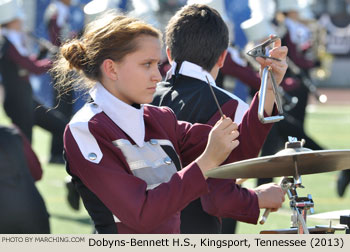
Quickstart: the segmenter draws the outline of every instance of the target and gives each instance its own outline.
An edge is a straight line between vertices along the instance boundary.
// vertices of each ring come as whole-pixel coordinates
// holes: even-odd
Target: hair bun
[[[63,45],[61,49],[61,52],[64,58],[69,62],[69,66],[70,68],[74,68],[78,70],[84,70],[82,69],[86,66],[87,58],[85,48],[83,44],[78,40],[73,40],[68,43]]]

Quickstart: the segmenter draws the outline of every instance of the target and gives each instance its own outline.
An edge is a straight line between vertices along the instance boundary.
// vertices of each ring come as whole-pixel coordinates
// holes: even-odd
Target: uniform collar
[[[125,103],[114,96],[107,90],[103,86],[101,83],[97,83],[94,88],[90,92],[91,97],[94,101],[113,122],[120,128],[141,148],[144,144],[145,133],[144,116],[144,105],[141,105],[139,109]]]
[[[208,78],[210,83],[212,86],[216,86],[215,80],[214,79],[211,74],[198,65],[195,64],[187,61],[182,62],[182,63],[178,73],[179,74],[197,79],[207,82],[207,78]],[[167,80],[171,78],[171,76],[176,74],[177,63],[173,62],[168,72],[167,71],[166,80]]]
[[[214,89],[215,89],[219,90],[238,102],[238,103],[239,109],[238,107],[235,116],[234,121],[238,124],[240,124],[242,120],[244,113],[248,110],[249,106],[243,101],[239,98],[230,92],[224,89],[217,87],[214,79],[210,73],[205,70],[201,67],[193,63],[186,61],[184,61],[181,65],[180,70],[179,68],[178,74],[179,74],[193,78],[198,79],[206,83],[207,83],[207,81],[206,77],[208,77],[208,79],[211,85],[215,87]],[[171,67],[170,69],[167,73],[166,80],[170,79],[173,75],[176,75],[176,69],[177,67],[176,62],[173,62]]]

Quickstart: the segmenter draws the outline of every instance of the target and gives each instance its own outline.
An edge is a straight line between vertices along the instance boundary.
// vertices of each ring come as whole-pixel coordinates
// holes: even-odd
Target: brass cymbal
[[[266,178],[284,176],[293,176],[295,173],[295,168],[294,161],[297,162],[298,175],[319,173],[350,169],[350,149],[338,150],[326,150],[314,151],[304,148],[295,149],[287,148],[274,155],[255,158],[236,162],[220,166],[205,173],[206,176],[214,178],[222,178],[226,179],[239,178]]]

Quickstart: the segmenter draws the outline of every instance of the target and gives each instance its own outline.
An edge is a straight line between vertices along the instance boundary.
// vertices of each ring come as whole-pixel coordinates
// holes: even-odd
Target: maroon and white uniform
[[[259,214],[257,198],[254,192],[246,190],[237,191],[236,185],[218,184],[219,179],[211,179],[205,180],[198,166],[193,160],[204,151],[211,126],[177,121],[173,112],[168,108],[160,108],[149,105],[127,105],[108,92],[101,84],[97,83],[96,87],[90,92],[93,102],[85,105],[73,118],[67,127],[64,137],[68,171],[73,177],[87,209],[94,222],[98,233],[180,233],[180,212],[188,203],[201,196],[203,208],[211,214],[225,215],[249,222],[256,222]],[[232,162],[243,156],[244,149],[242,144],[233,151],[226,162]],[[236,201],[234,197],[240,197],[241,201]]]
[[[25,37],[23,32],[5,28],[2,27],[0,37],[0,71],[2,78],[2,83],[4,87],[5,94],[4,101],[4,109],[6,113],[11,119],[14,124],[16,124],[30,141],[32,137],[32,128],[34,124],[38,124],[38,121],[41,121],[41,117],[36,109],[35,110],[37,102],[33,95],[31,84],[29,80],[29,74],[42,74],[49,70],[52,64],[50,60],[46,59],[42,59],[40,60],[33,56],[29,55],[29,52],[24,43],[25,41]],[[63,131],[64,126],[62,126],[61,135]]]

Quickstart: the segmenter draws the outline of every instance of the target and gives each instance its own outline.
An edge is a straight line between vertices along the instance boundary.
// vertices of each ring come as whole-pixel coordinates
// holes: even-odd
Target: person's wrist
[[[253,189],[256,195],[258,200],[258,204],[259,208],[261,208],[260,205],[261,207],[260,197],[260,193],[261,193],[259,189],[255,188],[256,189]]]
[[[197,161],[195,161],[203,173],[203,174],[207,171],[213,168],[217,167],[217,166],[213,160],[209,158],[204,155],[202,155],[195,160]]]
[[[215,167],[216,167],[215,164],[206,158],[204,157],[199,157],[196,161],[196,162],[200,167],[202,170],[206,171],[211,169]]]

